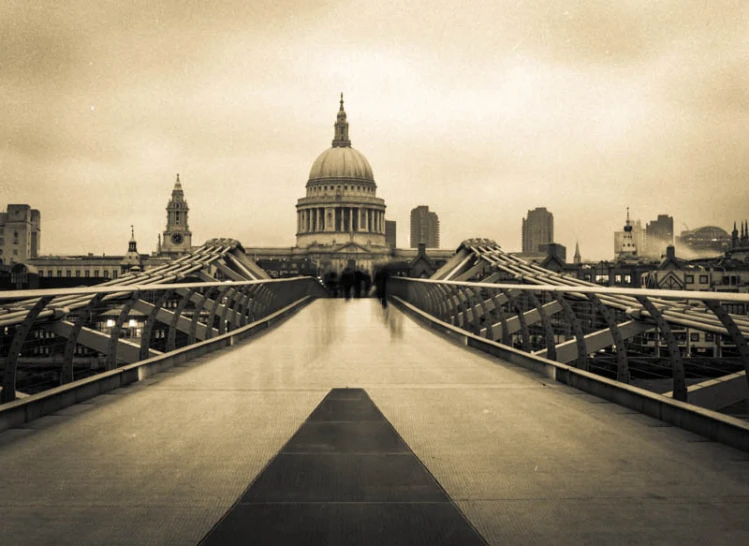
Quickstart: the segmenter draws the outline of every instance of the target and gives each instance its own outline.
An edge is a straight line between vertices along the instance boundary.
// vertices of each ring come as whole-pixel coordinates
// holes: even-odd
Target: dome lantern
[[[340,104],[339,111],[337,115],[337,119],[334,125],[334,138],[332,142],[332,147],[351,147],[351,142],[349,138],[348,131],[349,124],[348,124],[346,114],[343,103],[343,93],[340,94]]]
[[[352,147],[349,137],[349,126],[343,102],[343,94],[341,93],[339,110],[337,114],[337,119],[334,125],[335,131],[332,147],[324,151],[313,164],[308,178],[309,182],[324,180],[333,181],[348,181],[363,182],[374,187],[374,179],[371,166],[362,153]]]

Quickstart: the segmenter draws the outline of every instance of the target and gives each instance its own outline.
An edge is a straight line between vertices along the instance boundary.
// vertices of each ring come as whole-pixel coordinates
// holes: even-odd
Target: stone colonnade
[[[298,210],[298,222],[297,233],[330,232],[357,232],[385,234],[385,220],[384,211],[365,207],[314,207]]]

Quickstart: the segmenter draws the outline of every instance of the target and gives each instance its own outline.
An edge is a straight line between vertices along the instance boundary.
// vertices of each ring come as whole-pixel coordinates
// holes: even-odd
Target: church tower
[[[582,264],[582,260],[579,247],[579,242],[576,242],[575,253],[574,252],[573,262],[576,266]]]
[[[134,236],[134,226],[131,225],[131,238],[128,245],[128,251],[120,263],[121,269],[121,273],[125,274],[129,272],[138,272],[143,270],[143,261],[137,249],[137,243]]]
[[[191,251],[191,233],[189,229],[188,220],[189,208],[187,202],[184,198],[184,194],[178,174],[177,175],[175,185],[172,192],[171,198],[167,206],[167,224],[166,229],[163,233],[163,239],[160,252],[162,254],[183,254]]]
[[[627,213],[626,222],[619,242],[617,250],[617,261],[625,261],[637,258],[638,249],[633,237],[633,228],[631,224],[629,213],[629,207],[627,207]]]

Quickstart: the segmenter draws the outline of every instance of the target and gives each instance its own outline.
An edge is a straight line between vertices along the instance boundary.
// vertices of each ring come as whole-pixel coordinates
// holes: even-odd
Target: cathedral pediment
[[[371,250],[361,245],[354,242],[349,242],[344,244],[337,248],[332,251],[334,253],[344,253],[349,254],[353,253],[360,254],[372,254]]]

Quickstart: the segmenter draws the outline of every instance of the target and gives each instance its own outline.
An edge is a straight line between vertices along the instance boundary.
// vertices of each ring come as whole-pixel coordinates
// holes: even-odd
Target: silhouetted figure
[[[357,268],[354,272],[354,298],[360,298],[362,294],[362,288],[364,277],[364,275],[362,271]]]
[[[348,300],[351,298],[351,291],[354,286],[355,282],[355,273],[353,269],[348,265],[341,273],[340,280],[340,284],[342,288],[344,295],[345,299]]]
[[[338,277],[336,271],[330,271],[324,274],[324,284],[333,297],[338,297]]]
[[[389,276],[389,271],[387,267],[383,267],[377,271],[375,275],[374,282],[376,293],[377,298],[379,299],[383,308],[387,308],[387,284]]]
[[[372,279],[370,275],[366,272],[362,272],[363,277],[362,281],[363,285],[363,289],[362,287],[364,297],[368,297],[369,295],[372,284]]]

